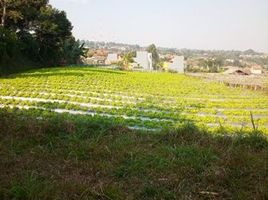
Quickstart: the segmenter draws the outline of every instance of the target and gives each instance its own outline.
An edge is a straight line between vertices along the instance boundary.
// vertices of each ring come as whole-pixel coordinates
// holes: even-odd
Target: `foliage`
[[[12,32],[3,28],[4,27],[0,27],[0,61],[4,61],[6,59],[12,59],[15,54],[15,53],[17,49],[17,43],[18,39],[15,33]]]
[[[220,72],[222,67],[224,66],[224,59],[220,56],[218,56],[214,58],[201,59],[197,59],[197,65],[200,67],[196,68],[195,66],[188,65],[186,70],[189,72],[200,72],[215,73]]]
[[[122,55],[122,59],[117,63],[118,65],[118,66],[122,67],[123,70],[129,70],[131,67],[131,63],[135,62],[134,61],[134,56],[135,58],[134,52],[127,52]]]
[[[157,48],[156,47],[154,44],[151,44],[147,49],[148,52],[151,53],[152,53],[153,64],[153,68],[156,70],[160,69],[160,60]]]
[[[14,59],[16,55],[18,52],[18,39],[16,34],[10,31],[5,29],[2,27],[0,27],[0,76],[5,70],[3,67],[3,65],[7,65],[10,63],[7,61]]]
[[[80,58],[80,56],[86,56],[86,50],[82,47],[84,47],[84,44],[80,45],[79,41],[75,41],[75,39],[73,38],[69,38],[68,40],[64,41],[63,52],[62,51],[63,63],[66,64],[71,63],[75,64],[79,64]]]
[[[65,12],[56,9],[49,5],[47,0],[21,0],[17,1],[11,0],[1,0],[0,18],[2,19],[1,29],[0,31],[2,36],[0,46],[1,52],[0,65],[4,70],[1,71],[8,71],[8,65],[16,66],[17,63],[23,63],[22,60],[30,60],[35,63],[40,63],[44,66],[51,66],[65,64],[76,64],[83,54],[83,46],[80,45],[78,41],[76,42],[72,35],[72,26],[70,22],[67,18]],[[11,49],[15,49],[16,51],[11,53]],[[4,7],[5,9],[5,15],[4,12]]]

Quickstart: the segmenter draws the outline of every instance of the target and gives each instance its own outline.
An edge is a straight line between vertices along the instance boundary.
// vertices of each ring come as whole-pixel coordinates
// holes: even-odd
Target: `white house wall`
[[[110,54],[109,53],[106,60],[106,64],[112,64],[113,62],[117,62],[118,60],[118,55],[114,53]]]
[[[174,71],[178,72],[179,73],[184,73],[184,66],[185,68],[184,61],[184,57],[182,56],[176,56],[173,58],[173,62],[171,63],[169,63],[168,69]]]
[[[152,64],[152,54],[145,51],[138,51],[136,57],[135,59],[134,57],[134,61],[141,67],[145,70],[151,70],[153,69]]]

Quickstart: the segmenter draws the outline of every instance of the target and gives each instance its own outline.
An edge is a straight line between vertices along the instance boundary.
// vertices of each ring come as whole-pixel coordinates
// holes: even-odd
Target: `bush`
[[[6,65],[7,67],[8,65],[16,55],[17,52],[18,54],[17,47],[18,39],[15,33],[12,32],[2,27],[0,27],[0,73],[3,73],[4,70],[2,66]]]

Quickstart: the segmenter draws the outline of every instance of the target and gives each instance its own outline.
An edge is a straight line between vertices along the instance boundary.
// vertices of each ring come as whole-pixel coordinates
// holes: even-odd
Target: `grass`
[[[231,136],[227,136],[224,132],[212,134],[197,128],[192,124],[185,124],[175,130],[171,130],[154,133],[135,131],[119,126],[103,126],[96,121],[90,121],[81,118],[77,119],[68,117],[64,114],[48,115],[40,119],[23,111],[19,113],[12,110],[1,110],[0,117],[0,199],[268,199],[268,169],[267,165],[268,155],[268,139],[256,130],[251,133],[235,133]]]

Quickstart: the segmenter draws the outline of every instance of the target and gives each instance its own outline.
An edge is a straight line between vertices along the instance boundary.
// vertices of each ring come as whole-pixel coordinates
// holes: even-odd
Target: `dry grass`
[[[241,87],[256,90],[262,90],[267,92],[268,90],[268,78],[267,74],[259,75],[252,75],[248,76],[242,75],[222,74],[216,73],[188,73],[187,75],[194,77],[204,78],[208,80],[216,82],[223,83],[229,86],[236,87]]]

